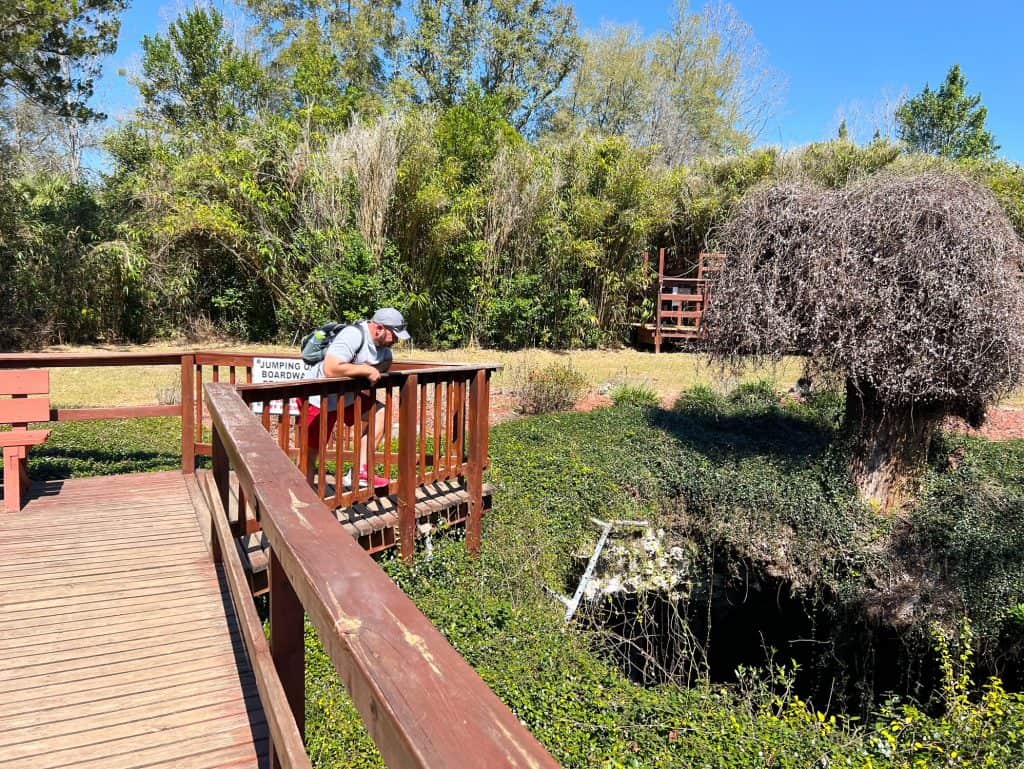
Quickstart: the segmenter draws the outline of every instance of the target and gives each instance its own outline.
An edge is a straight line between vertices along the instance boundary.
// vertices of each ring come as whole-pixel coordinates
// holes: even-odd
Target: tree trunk
[[[885,513],[892,513],[905,501],[925,463],[932,435],[946,414],[941,406],[916,407],[888,404],[882,401],[874,388],[866,381],[848,379],[846,385],[846,406],[844,427],[853,440],[853,452],[850,465],[850,474],[862,497]]]

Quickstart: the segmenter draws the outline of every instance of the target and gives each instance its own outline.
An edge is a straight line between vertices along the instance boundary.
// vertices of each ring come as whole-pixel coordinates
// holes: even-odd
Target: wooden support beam
[[[486,401],[487,393],[487,372],[481,370],[475,374],[470,386],[469,402],[470,444],[469,466],[466,481],[469,494],[469,518],[467,524],[466,541],[467,547],[473,555],[479,555],[482,539],[483,499],[483,472],[486,461],[486,434],[488,429]]]
[[[400,390],[399,419],[399,471],[398,488],[399,544],[400,556],[407,564],[412,562],[415,549],[415,513],[417,477],[416,464],[418,446],[417,433],[417,403],[419,383],[417,374],[409,374]]]
[[[181,358],[180,403],[182,426],[181,440],[182,444],[182,471],[186,474],[193,474],[195,470],[195,427],[194,374],[194,356],[184,354]]]
[[[276,670],[289,705],[299,734],[304,734],[305,724],[304,633],[304,613],[302,605],[275,553],[271,549],[269,563],[270,607],[270,650]],[[272,767],[278,768],[282,766],[276,746],[271,744]]]

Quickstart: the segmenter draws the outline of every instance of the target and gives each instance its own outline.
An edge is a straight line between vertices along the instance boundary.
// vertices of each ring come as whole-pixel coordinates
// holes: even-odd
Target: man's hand
[[[371,384],[376,384],[382,373],[371,364],[364,364],[344,362],[332,355],[327,355],[324,362],[324,376],[331,378],[340,377],[348,377],[352,378],[363,377],[367,378]]]

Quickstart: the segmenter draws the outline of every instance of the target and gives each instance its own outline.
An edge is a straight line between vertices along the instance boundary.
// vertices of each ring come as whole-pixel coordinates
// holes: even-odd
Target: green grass
[[[43,480],[181,469],[181,422],[179,418],[158,418],[109,420],[51,423],[46,426],[53,432],[47,442],[29,452],[29,470],[33,480]]]

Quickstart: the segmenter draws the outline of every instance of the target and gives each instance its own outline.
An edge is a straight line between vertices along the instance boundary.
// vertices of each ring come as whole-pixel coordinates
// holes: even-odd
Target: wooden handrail
[[[289,701],[272,659],[272,653],[251,596],[245,572],[237,553],[225,510],[212,475],[205,473],[200,480],[200,488],[210,509],[213,540],[213,561],[222,565],[248,657],[253,669],[261,703],[266,717],[275,754],[282,765],[294,769],[312,769],[303,745],[302,734],[292,713]]]
[[[179,363],[183,354],[192,354],[178,351],[162,353],[135,352],[95,353],[16,353],[0,354],[0,369],[13,369],[31,367],[55,368],[60,367],[122,366],[139,365],[173,365]]]
[[[271,581],[271,606],[275,605],[275,587],[291,590],[310,619],[387,766],[403,769],[463,769],[468,766],[553,768],[557,763],[400,589],[340,525],[232,386],[212,383],[205,388],[205,397],[214,432],[214,473],[220,498],[227,499],[228,468],[234,468],[239,486],[256,509],[273,555],[272,568],[281,570]],[[303,684],[293,665],[281,679],[286,693]],[[271,639],[277,634],[293,640],[300,629],[274,627],[272,615]],[[294,623],[301,623],[302,612],[289,613]],[[415,381],[411,373],[404,386]],[[405,419],[414,418],[410,407]]]

